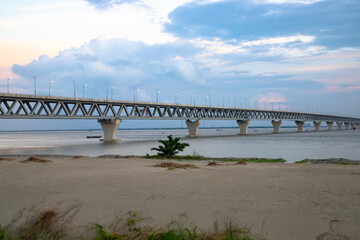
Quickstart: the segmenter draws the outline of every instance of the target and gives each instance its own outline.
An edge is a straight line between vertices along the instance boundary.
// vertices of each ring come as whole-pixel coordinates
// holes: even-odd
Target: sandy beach
[[[315,239],[321,234],[334,231],[351,239],[360,239],[360,165],[249,163],[245,165],[236,165],[232,163],[225,163],[220,166],[207,166],[207,161],[191,161],[199,168],[170,170],[153,166],[161,160],[133,158],[84,158],[74,159],[70,157],[47,157],[51,162],[44,163],[32,162],[23,163],[24,157],[17,157],[10,161],[0,160],[0,225],[21,225],[39,212],[49,209],[53,209],[61,214],[63,223],[70,229],[79,229],[87,224],[96,222],[107,226],[111,224],[117,216],[124,216],[129,210],[138,212],[149,219],[149,225],[162,226],[181,214],[186,214],[189,222],[197,225],[204,231],[211,231],[214,221],[223,222],[230,219],[250,227],[252,232],[260,234],[263,225],[263,235],[272,240]],[[328,227],[333,222],[333,228]]]

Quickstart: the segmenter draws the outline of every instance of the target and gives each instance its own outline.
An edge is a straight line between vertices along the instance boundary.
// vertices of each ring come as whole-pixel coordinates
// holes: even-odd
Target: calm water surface
[[[247,136],[238,136],[239,129],[199,129],[200,138],[187,138],[187,129],[169,130],[119,130],[117,136],[123,140],[116,144],[105,144],[96,139],[87,139],[86,136],[93,135],[102,135],[102,130],[90,131],[50,131],[28,132],[0,132],[0,154],[57,154],[76,155],[97,156],[107,154],[136,155],[155,154],[149,149],[158,145],[157,140],[164,139],[170,134],[181,137],[182,141],[190,143],[190,147],[185,150],[182,154],[199,154],[211,157],[252,157],[283,158],[290,162],[301,160],[305,158],[319,158],[342,157],[360,161],[360,130],[341,130],[327,131],[323,128],[321,132],[313,132],[313,128],[307,128],[307,132],[297,133],[295,128],[283,128],[281,134],[271,134],[273,128],[250,128]]]

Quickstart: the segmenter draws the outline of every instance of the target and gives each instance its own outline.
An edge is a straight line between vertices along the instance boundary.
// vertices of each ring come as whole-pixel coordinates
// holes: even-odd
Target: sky
[[[116,100],[134,100],[155,102],[157,93],[160,102],[173,103],[177,98],[179,103],[221,106],[286,109],[356,116],[360,116],[360,4],[357,0],[152,0],[0,0],[0,92],[6,92],[8,77],[11,93],[34,94],[34,76],[36,76],[37,94],[48,95],[50,81],[51,95],[64,96],[73,96],[75,83],[76,97],[106,98],[106,94]],[[124,126],[137,126],[143,124],[135,122]],[[7,122],[9,129],[16,128]],[[59,122],[59,127],[66,123]]]

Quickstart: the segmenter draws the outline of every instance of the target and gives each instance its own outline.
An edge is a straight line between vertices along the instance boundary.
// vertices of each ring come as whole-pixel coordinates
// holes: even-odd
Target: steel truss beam
[[[169,104],[138,102],[133,102],[92,99],[38,96],[11,94],[0,94],[0,119],[189,119],[232,120],[246,119],[253,120],[275,120],[279,119],[286,120],[321,121],[360,122],[360,118],[355,118],[343,116],[287,111],[265,110],[257,109],[235,108],[204,106]]]

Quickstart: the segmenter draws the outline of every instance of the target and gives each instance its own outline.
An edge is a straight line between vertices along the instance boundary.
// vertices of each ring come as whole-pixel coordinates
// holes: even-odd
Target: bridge
[[[295,121],[299,132],[303,132],[303,126],[306,121],[313,121],[315,131],[320,131],[320,126],[322,121],[326,122],[329,131],[333,129],[333,123],[336,122],[338,130],[343,129],[344,124],[345,129],[354,128],[360,128],[360,118],[344,116],[314,113],[274,110],[242,108],[220,107],[197,105],[190,105],[126,101],[80,98],[58,97],[0,93],[0,119],[96,119],[101,124],[104,134],[104,141],[116,141],[116,133],[122,119],[161,119],[165,120],[174,119],[186,120],[190,138],[198,136],[198,130],[202,119],[211,120],[236,120],[239,127],[241,136],[247,134],[248,126],[251,120],[271,120],[274,129],[273,133],[279,133],[282,121]]]

